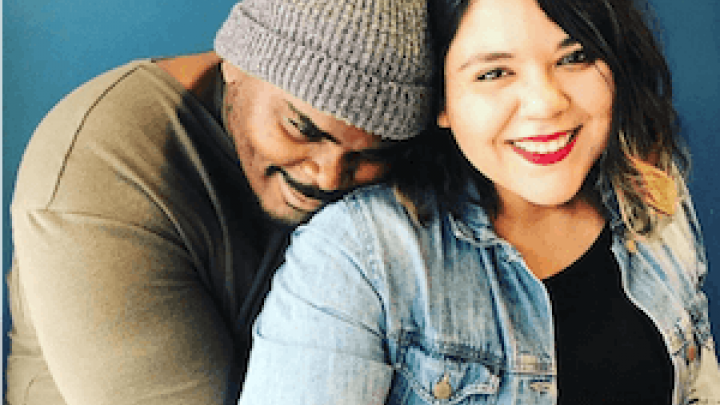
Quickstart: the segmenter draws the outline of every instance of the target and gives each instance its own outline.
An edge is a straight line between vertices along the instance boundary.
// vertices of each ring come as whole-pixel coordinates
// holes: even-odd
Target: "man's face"
[[[228,130],[234,139],[241,166],[264,211],[275,220],[294,225],[305,220],[327,202],[337,198],[344,192],[356,186],[377,180],[386,170],[378,152],[385,146],[380,137],[361,130],[320,111],[271,84],[247,74],[227,62],[223,62],[222,68],[227,86],[225,108]]]

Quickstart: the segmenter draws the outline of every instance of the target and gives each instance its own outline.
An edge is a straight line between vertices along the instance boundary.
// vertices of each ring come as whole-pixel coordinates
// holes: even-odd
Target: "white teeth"
[[[557,152],[568,144],[572,134],[571,132],[567,132],[562,136],[554,140],[545,142],[531,141],[513,141],[513,145],[528,152],[533,153],[545,154]]]

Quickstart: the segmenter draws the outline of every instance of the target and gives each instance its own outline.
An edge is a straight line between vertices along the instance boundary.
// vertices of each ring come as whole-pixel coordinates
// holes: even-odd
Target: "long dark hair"
[[[582,189],[601,195],[601,191],[613,189],[619,203],[621,214],[631,232],[641,235],[651,235],[665,216],[671,216],[678,192],[684,191],[684,178],[689,167],[689,157],[679,135],[677,115],[672,102],[672,85],[670,71],[650,25],[651,21],[647,5],[640,5],[630,0],[537,0],[542,10],[570,36],[581,44],[590,58],[605,61],[612,72],[615,89],[611,130],[607,148],[589,174]],[[479,202],[491,216],[496,215],[499,203],[493,184],[472,166],[462,154],[449,131],[433,125],[413,140],[396,162],[393,178],[398,194],[421,222],[426,213],[424,204],[427,191],[432,190],[443,208],[453,212],[469,181],[475,183],[480,192]],[[428,0],[431,29],[438,66],[442,68],[449,48],[471,0]],[[434,112],[437,116],[444,103],[444,69],[438,67],[435,79],[440,96],[435,99]]]

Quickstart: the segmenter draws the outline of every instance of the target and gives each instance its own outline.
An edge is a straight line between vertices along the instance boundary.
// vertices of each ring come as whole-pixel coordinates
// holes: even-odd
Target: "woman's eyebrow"
[[[487,63],[494,62],[500,60],[513,58],[513,54],[505,52],[496,52],[482,53],[482,52],[471,55],[458,69],[459,72],[477,63]]]
[[[571,37],[567,37],[563,41],[562,40],[558,46],[558,49],[569,47],[574,45],[579,44],[579,41]]]
[[[477,63],[488,63],[495,62],[499,60],[512,59],[514,55],[508,52],[481,52],[471,55],[458,69],[459,72]],[[558,49],[566,48],[580,43],[575,38],[567,37],[558,44]]]

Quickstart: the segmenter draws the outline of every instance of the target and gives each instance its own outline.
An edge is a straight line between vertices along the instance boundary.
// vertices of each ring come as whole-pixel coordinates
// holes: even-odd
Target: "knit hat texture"
[[[239,68],[274,85],[307,102],[314,107],[359,128],[387,139],[399,140],[411,138],[424,128],[431,116],[433,62],[427,25],[426,0],[244,0],[234,6],[228,18],[218,32],[215,41],[215,51],[224,59]]]

